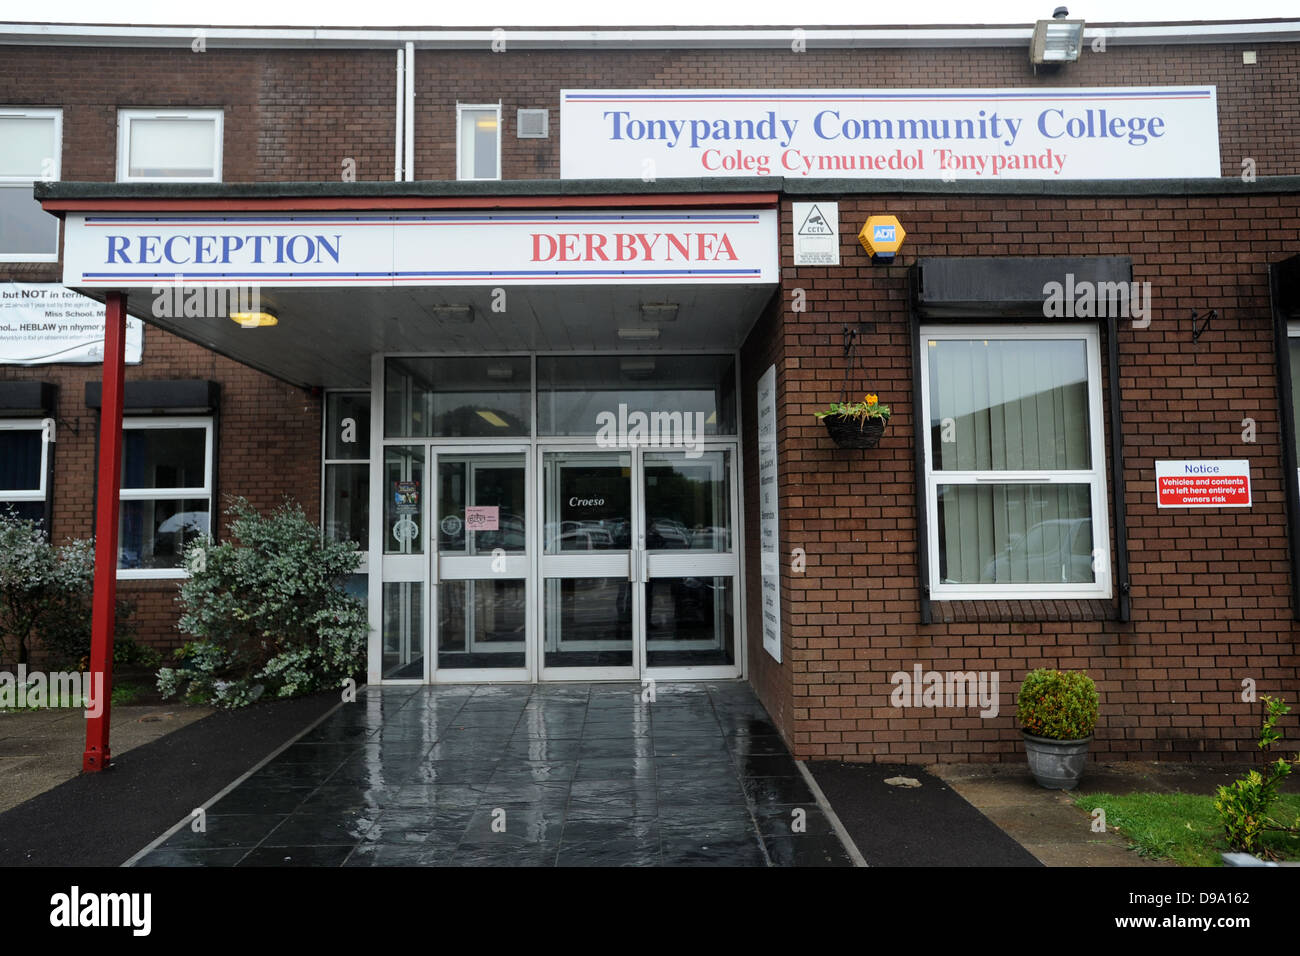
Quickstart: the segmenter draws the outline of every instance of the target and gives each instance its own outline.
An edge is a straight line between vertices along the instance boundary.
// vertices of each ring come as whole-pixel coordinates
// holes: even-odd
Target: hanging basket
[[[869,418],[860,423],[857,419],[838,415],[827,415],[821,419],[831,437],[839,447],[860,449],[877,447],[885,429],[885,420],[878,418]]]

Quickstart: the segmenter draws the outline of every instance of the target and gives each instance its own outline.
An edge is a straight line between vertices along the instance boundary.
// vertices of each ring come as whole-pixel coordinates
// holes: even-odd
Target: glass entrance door
[[[735,547],[731,450],[719,449],[689,452],[644,450],[640,455],[645,537],[641,558],[646,659],[647,669],[708,668],[720,676],[725,669],[737,667],[736,629],[736,601],[739,561]]]
[[[528,575],[527,452],[492,454],[441,449],[436,452],[437,486],[435,533],[436,547],[430,574],[436,590],[436,671],[441,677],[453,679],[523,679],[527,677]]]
[[[640,655],[633,623],[640,611],[633,556],[635,502],[630,451],[561,450],[544,452],[542,489],[544,518],[541,569],[543,615],[541,668],[543,679],[635,678]]]
[[[526,680],[529,675],[528,646],[531,623],[528,491],[530,484],[527,449],[495,446],[491,451],[420,444],[385,447],[382,672],[385,680]]]
[[[680,451],[631,449],[622,451],[568,449],[544,451],[542,469],[543,550],[541,558],[542,679],[620,679],[658,673],[668,676],[726,677],[739,675],[736,620],[739,559],[735,545],[736,513],[732,448],[722,447]]]

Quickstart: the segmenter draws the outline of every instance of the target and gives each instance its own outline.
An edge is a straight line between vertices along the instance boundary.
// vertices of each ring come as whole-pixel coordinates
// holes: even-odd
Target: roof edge
[[[904,179],[793,179],[780,177],[671,179],[649,182],[639,179],[576,180],[519,180],[488,182],[433,181],[399,182],[317,182],[192,184],[45,181],[33,184],[36,200],[65,210],[76,208],[77,202],[112,202],[169,201],[177,204],[249,201],[253,206],[272,201],[331,201],[332,208],[347,208],[351,200],[369,206],[387,200],[410,200],[407,206],[418,206],[421,201],[450,200],[481,205],[507,206],[528,199],[579,197],[634,201],[676,196],[711,196],[722,202],[769,205],[777,195],[812,196],[907,194],[967,195],[1096,196],[1258,195],[1300,193],[1300,176],[1262,176],[1249,183],[1236,178],[1117,180],[961,180],[955,181]]]
[[[789,49],[796,35],[808,50],[846,48],[1021,46],[1028,43],[1035,24],[979,25],[844,27],[690,27],[548,28],[306,27],[154,26],[48,23],[0,23],[0,44],[18,45],[188,47],[201,35],[208,49],[333,47],[338,49],[395,48],[409,42],[421,49],[463,49],[489,52],[501,38],[514,50],[569,49]],[[1264,20],[1113,24],[1088,24],[1084,40],[1104,38],[1108,44],[1129,45],[1300,42],[1300,19],[1268,19]]]

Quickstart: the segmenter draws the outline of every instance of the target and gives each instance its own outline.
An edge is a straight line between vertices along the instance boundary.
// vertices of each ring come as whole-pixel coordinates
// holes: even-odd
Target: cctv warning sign
[[[792,203],[795,228],[794,235],[794,265],[800,266],[840,265],[839,240],[839,220],[838,203],[831,202],[811,203]]]
[[[1250,507],[1252,503],[1248,460],[1207,460],[1203,461],[1156,461],[1157,503],[1160,508]]]

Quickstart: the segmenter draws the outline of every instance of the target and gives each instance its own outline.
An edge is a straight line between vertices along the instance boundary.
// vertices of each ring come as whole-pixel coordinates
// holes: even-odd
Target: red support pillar
[[[89,702],[94,706],[87,717],[86,748],[83,757],[83,772],[98,772],[109,768],[111,758],[109,740],[113,650],[115,623],[121,465],[126,323],[126,300],[124,292],[107,293],[95,533],[95,559],[90,669],[91,685],[96,694]]]

